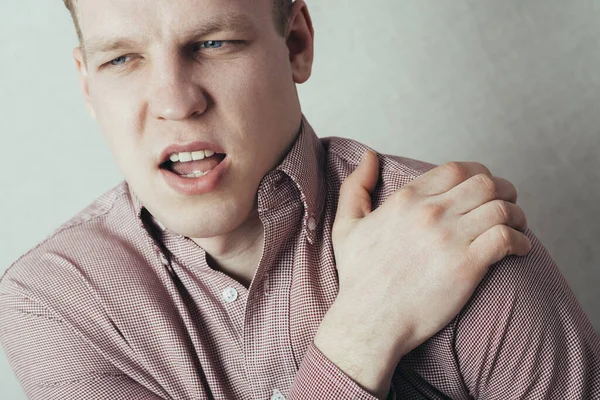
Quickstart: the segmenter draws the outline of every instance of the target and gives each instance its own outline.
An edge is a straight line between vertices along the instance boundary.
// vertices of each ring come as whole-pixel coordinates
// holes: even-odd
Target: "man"
[[[1,341],[28,397],[43,399],[248,399],[497,398],[598,398],[600,394],[600,345],[598,337],[547,253],[527,228],[524,212],[516,205],[516,189],[478,163],[453,163],[440,167],[402,158],[377,155],[356,142],[337,138],[319,140],[301,113],[295,86],[309,79],[313,58],[313,29],[305,1],[263,0],[66,0],[77,24],[81,45],[74,53],[84,95],[126,179],[111,190],[12,266],[0,282]]]

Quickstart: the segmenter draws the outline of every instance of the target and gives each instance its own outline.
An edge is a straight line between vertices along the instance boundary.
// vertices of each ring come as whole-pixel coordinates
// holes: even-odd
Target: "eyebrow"
[[[206,21],[202,22],[200,27],[191,30],[181,35],[189,41],[208,36],[215,33],[226,31],[242,32],[255,31],[256,27],[250,18],[242,14],[222,14],[213,17]],[[136,40],[126,37],[100,37],[87,39],[84,43],[83,49],[85,55],[88,59],[99,54],[111,52],[122,49],[135,47],[140,44]]]

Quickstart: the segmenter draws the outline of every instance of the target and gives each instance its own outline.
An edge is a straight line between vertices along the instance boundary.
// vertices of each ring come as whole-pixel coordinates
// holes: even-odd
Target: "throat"
[[[257,269],[262,261],[264,244],[264,230],[263,225],[258,216],[258,212],[255,210],[243,225],[228,234],[218,237],[199,239],[191,239],[197,244],[204,249],[208,266],[213,269],[221,272],[236,280],[245,287],[249,288]]]
[[[209,267],[215,271],[219,271],[227,275],[238,282],[242,285],[248,290],[258,266],[260,259],[253,263],[245,265],[237,265],[234,267],[224,264],[220,263],[207,253],[206,256],[206,261]],[[249,261],[248,259],[244,261]]]

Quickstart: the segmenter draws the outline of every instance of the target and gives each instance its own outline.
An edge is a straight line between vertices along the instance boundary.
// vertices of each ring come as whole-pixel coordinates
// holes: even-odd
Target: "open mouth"
[[[191,179],[200,178],[208,174],[218,166],[225,158],[226,154],[217,153],[208,150],[202,151],[203,150],[189,153],[175,153],[171,155],[169,159],[161,164],[159,168],[167,170],[181,177]]]

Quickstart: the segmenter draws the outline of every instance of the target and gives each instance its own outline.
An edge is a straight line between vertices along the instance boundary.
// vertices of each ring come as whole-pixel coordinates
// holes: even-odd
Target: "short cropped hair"
[[[285,35],[291,12],[293,0],[273,0],[273,16],[276,28],[281,36]],[[83,44],[81,30],[77,19],[75,7],[76,0],[63,0],[72,17],[80,43]]]

